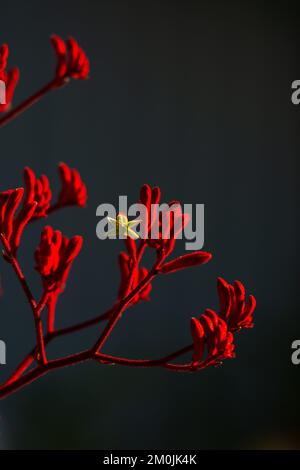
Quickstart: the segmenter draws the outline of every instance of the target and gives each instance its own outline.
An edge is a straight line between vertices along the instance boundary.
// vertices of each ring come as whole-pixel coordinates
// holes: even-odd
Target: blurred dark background
[[[131,369],[87,363],[51,373],[0,403],[0,449],[111,449],[300,448],[300,368],[291,364],[291,342],[300,338],[297,237],[299,205],[298,195],[300,140],[300,108],[291,104],[291,82],[300,78],[300,14],[294,3],[284,2],[150,1],[18,1],[1,3],[0,43],[8,41],[11,51],[9,64],[21,67],[21,79],[15,95],[15,105],[52,78],[55,59],[48,39],[51,33],[76,37],[92,61],[89,82],[73,81],[69,86],[51,94],[21,117],[1,129],[1,189],[21,186],[23,166],[30,165],[38,174],[47,173],[55,190],[59,188],[56,165],[61,160],[79,169],[89,189],[89,204],[86,210],[71,208],[51,216],[50,223],[68,235],[83,234],[84,248],[72,271],[67,288],[58,305],[58,326],[68,325],[106,310],[114,301],[118,283],[117,254],[121,247],[120,241],[99,241],[95,234],[97,206],[102,202],[117,203],[119,194],[127,194],[130,201],[136,202],[140,185],[146,182],[161,185],[164,200],[179,199],[186,203],[205,203],[205,249],[213,253],[214,258],[208,265],[161,279],[154,285],[151,302],[137,306],[124,315],[104,351],[131,357],[158,357],[190,342],[189,319],[192,314],[200,314],[205,307],[217,308],[216,277],[220,274],[229,281],[241,279],[258,300],[254,329],[240,334],[237,340],[237,358],[218,368],[195,374],[178,374],[158,369]],[[7,344],[7,366],[0,366],[0,378],[4,380],[35,342],[31,314],[15,277],[8,264],[1,262],[1,273],[4,295],[1,299],[0,336]],[[39,279],[33,269],[33,253],[45,221],[32,225],[24,237],[20,258],[36,296],[40,291]],[[90,344],[98,334],[98,328],[55,342],[49,350],[53,356],[78,350]],[[181,241],[177,252],[185,250]]]

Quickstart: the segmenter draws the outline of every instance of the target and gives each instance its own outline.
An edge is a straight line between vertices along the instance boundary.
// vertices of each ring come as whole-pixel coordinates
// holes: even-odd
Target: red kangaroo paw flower
[[[159,204],[161,195],[160,188],[158,187],[151,188],[147,183],[141,187],[140,192],[140,201],[146,208],[147,217],[145,221],[143,221],[144,227],[145,236],[148,237],[150,236],[151,228],[155,222],[157,215],[155,211],[151,211],[151,204]]]
[[[195,252],[181,256],[163,265],[159,270],[161,273],[166,274],[175,272],[179,270],[185,269],[191,267],[204,264],[211,260],[213,254],[201,251],[197,251]]]
[[[161,192],[159,187],[152,188],[146,184],[140,188],[140,202],[146,207],[146,220],[142,221],[143,227],[143,231],[146,237],[146,241],[148,245],[156,250],[158,258],[162,260],[170,254],[174,248],[176,239],[180,234],[189,221],[189,215],[182,212],[180,202],[176,201],[172,201],[160,210],[157,205],[160,204],[161,196]]]
[[[37,204],[36,209],[34,214],[34,218],[42,218],[47,216],[48,208],[49,210],[52,197],[52,193],[50,187],[48,178],[44,174],[38,179],[33,171],[27,166],[24,170],[24,175],[25,187],[26,191],[25,194],[24,206],[31,203],[35,201]]]
[[[10,240],[13,230],[13,226],[14,216],[17,209],[23,196],[23,192],[24,192],[23,188],[17,188],[17,189],[10,191],[9,197],[6,200],[5,209],[5,213],[2,224],[2,231],[8,241]]]
[[[221,359],[230,358],[234,357],[234,352],[233,335],[228,329],[227,325],[213,310],[207,309],[203,315],[202,314],[199,320],[205,332],[207,340],[207,344],[208,354],[209,359],[215,359],[213,358]]]
[[[18,209],[23,196],[24,190],[23,188],[17,188],[17,189],[6,191],[0,193],[0,223],[1,231],[9,244],[12,254],[15,254],[20,243],[22,233],[25,227],[33,215],[37,204],[34,202],[25,204],[24,208],[19,213],[15,218],[16,210]]]
[[[238,327],[241,328],[251,328],[254,326],[253,321],[253,313],[256,307],[256,300],[254,296],[250,294],[248,301],[248,303],[244,306],[242,315],[240,317]]]
[[[192,334],[194,351],[193,356],[193,361],[197,363],[201,362],[202,359],[204,354],[205,344],[205,334],[204,329],[199,320],[193,317],[191,320],[191,332]]]
[[[245,290],[244,286],[240,281],[236,281],[233,285],[228,284],[224,279],[218,277],[218,281],[217,285],[220,303],[220,317],[227,321],[229,329],[232,331],[237,331],[243,328],[253,328],[253,313],[256,307],[256,300],[254,296],[250,295],[247,304],[246,301]]]
[[[83,240],[81,236],[74,236],[73,238],[69,239],[63,236],[59,230],[54,231],[51,226],[46,226],[42,233],[40,243],[35,252],[36,265],[36,269],[40,274],[43,280],[44,288],[49,291],[52,290],[56,290],[62,292],[70,270],[71,266],[81,249]]]
[[[9,49],[7,44],[3,44],[0,48],[0,79],[5,83],[6,89],[6,104],[0,104],[0,112],[6,112],[11,106],[14,93],[16,87],[19,80],[19,69],[15,67],[10,69],[8,72],[6,71],[7,61],[9,53]]]
[[[223,279],[220,276],[217,281],[217,288],[219,297],[220,305],[220,317],[224,319],[225,320],[227,320],[230,312],[231,303],[231,299],[230,290],[228,283]]]
[[[85,207],[87,202],[87,192],[86,187],[82,180],[78,171],[69,167],[64,163],[60,163],[59,168],[60,175],[62,186],[60,194],[57,203],[57,207],[61,207],[65,206],[74,205],[81,207]]]
[[[137,285],[141,283],[146,277],[148,275],[148,271],[144,266],[140,270],[136,264],[136,260],[128,255],[124,252],[119,253],[119,264],[121,276],[120,284],[118,294],[118,300],[122,300],[129,292],[135,289]],[[145,288],[140,291],[137,295],[133,297],[130,304],[133,305],[141,301],[149,301],[149,295],[152,289],[151,282]]]
[[[21,238],[23,231],[28,223],[33,219],[37,205],[35,201],[23,205],[21,212],[17,216],[14,223],[14,228],[12,238],[10,243],[11,247],[13,253],[16,254],[20,244]]]
[[[55,51],[57,59],[56,78],[56,86],[62,86],[69,78],[80,79],[87,79],[89,74],[89,61],[83,50],[74,38],[69,38],[66,42],[57,35],[51,35],[51,41]]]
[[[56,35],[52,35],[50,39],[55,51],[57,60],[56,77],[60,79],[64,79],[66,77],[67,71],[67,50],[65,42],[58,36]]]
[[[8,56],[9,54],[9,48],[7,44],[3,44],[0,48],[0,73],[1,73],[6,69]]]

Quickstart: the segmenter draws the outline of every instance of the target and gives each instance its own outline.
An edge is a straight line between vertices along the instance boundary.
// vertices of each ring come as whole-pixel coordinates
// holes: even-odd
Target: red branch
[[[34,381],[53,370],[89,360],[93,360],[104,365],[114,364],[131,367],[161,367],[178,372],[184,372],[202,369],[210,365],[217,365],[224,356],[219,350],[195,366],[192,362],[181,364],[172,362],[177,358],[190,352],[195,348],[193,344],[184,347],[159,359],[132,359],[105,354],[100,351],[114,329],[125,310],[129,308],[143,291],[149,286],[156,277],[165,271],[169,271],[172,262],[164,263],[168,253],[166,249],[157,251],[157,258],[153,266],[145,277],[135,285],[136,274],[148,243],[142,240],[131,261],[134,260],[126,280],[126,287],[122,298],[118,300],[112,308],[103,314],[69,327],[58,329],[54,329],[54,319],[58,294],[45,289],[38,304],[35,300],[17,260],[16,256],[12,254],[9,243],[3,233],[0,237],[5,250],[4,257],[12,266],[23,289],[34,315],[37,340],[37,344],[19,365],[15,371],[0,388],[0,398],[4,398]],[[104,321],[107,322],[96,343],[90,348],[79,353],[53,360],[47,360],[46,351],[46,346],[57,337],[65,336],[80,331],[98,324]],[[48,332],[44,336],[42,325],[41,314],[48,302]],[[185,268],[186,261],[182,257],[174,260],[175,269]],[[199,263],[199,254],[195,257],[195,263]],[[207,261],[209,255],[200,256]],[[37,364],[31,370],[30,368],[36,360]],[[190,255],[185,255],[190,258],[187,264],[191,264]],[[164,269],[164,265],[169,267]]]
[[[0,112],[5,112],[5,114],[0,120],[0,127],[6,125],[36,103],[51,91],[61,87],[68,83],[71,78],[76,79],[87,79],[89,74],[89,61],[82,49],[74,38],[70,38],[65,42],[59,37],[54,34],[51,38],[52,45],[56,54],[57,64],[55,75],[53,79],[39,90],[15,107],[9,110],[11,106],[15,88],[19,79],[19,72],[17,68],[12,69],[10,73],[6,73],[7,59],[10,50],[6,44],[0,48],[0,79],[5,81],[7,91],[6,95],[7,103],[4,105],[0,105]]]
[[[36,92],[21,103],[17,106],[5,114],[0,120],[0,127],[4,126],[16,118],[36,103],[52,90],[57,88],[55,79],[49,83]]]

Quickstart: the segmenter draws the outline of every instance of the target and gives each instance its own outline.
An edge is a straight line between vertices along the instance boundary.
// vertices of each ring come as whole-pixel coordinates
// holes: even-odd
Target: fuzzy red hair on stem
[[[18,188],[0,193],[0,237],[3,247],[3,257],[12,267],[23,289],[25,298],[31,307],[36,335],[36,344],[26,357],[20,363],[13,374],[0,386],[0,398],[4,398],[53,370],[86,361],[92,360],[104,365],[114,364],[130,367],[159,367],[178,372],[194,372],[212,366],[218,365],[226,359],[235,357],[234,338],[240,329],[253,327],[253,314],[256,304],[254,296],[246,297],[245,288],[240,281],[230,284],[220,277],[217,282],[217,290],[219,298],[220,308],[218,313],[210,309],[199,315],[193,314],[190,324],[192,342],[163,357],[134,359],[104,353],[103,348],[108,338],[113,332],[125,311],[135,304],[150,300],[150,294],[154,286],[154,281],[161,276],[173,274],[179,271],[206,264],[213,257],[209,252],[197,251],[177,257],[172,257],[176,239],[175,233],[181,232],[188,221],[188,216],[180,211],[171,212],[172,201],[163,209],[170,214],[168,231],[172,236],[165,238],[158,214],[148,212],[147,222],[147,238],[136,240],[129,237],[124,240],[125,250],[119,254],[120,283],[116,300],[108,311],[77,324],[64,328],[56,328],[55,322],[58,299],[65,289],[70,272],[80,253],[83,241],[82,237],[78,235],[68,238],[59,231],[47,224],[42,231],[40,242],[35,251],[35,268],[41,280],[41,292],[38,299],[33,295],[27,279],[18,261],[18,251],[23,231],[37,218],[46,218],[54,211],[73,204],[79,207],[85,207],[87,199],[86,188],[78,172],[64,164],[59,165],[62,187],[57,201],[52,204],[52,193],[48,179],[44,174],[38,179],[30,167],[24,170],[24,188]],[[99,325],[99,335],[95,343],[82,351],[51,360],[47,352],[47,345],[56,338],[86,329],[94,325]],[[161,198],[160,188],[145,185],[141,188],[139,200],[144,203],[148,211],[152,203],[159,203]],[[143,264],[143,258],[146,250],[152,250],[155,256],[152,267],[147,269]],[[157,224],[158,236],[152,240],[150,228]],[[185,362],[178,360],[189,353],[191,357]]]
[[[4,117],[0,117],[0,127],[8,123],[25,111],[51,91],[55,90],[64,86],[72,79],[86,80],[89,76],[89,60],[84,51],[75,39],[70,37],[65,41],[57,35],[51,35],[51,41],[56,57],[56,69],[54,75],[49,82],[40,89],[27,98],[14,108],[12,105],[15,89],[19,80],[20,73],[17,66],[7,70],[7,64],[9,53],[9,48],[7,44],[3,44],[0,48],[0,80],[4,81],[6,92],[6,104],[0,104],[0,113],[4,113]]]

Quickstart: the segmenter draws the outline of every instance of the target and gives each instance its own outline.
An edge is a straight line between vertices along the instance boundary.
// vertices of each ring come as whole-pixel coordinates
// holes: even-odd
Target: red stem
[[[112,313],[113,309],[111,309],[106,312],[102,314],[80,323],[64,328],[58,329],[52,332],[47,334],[44,338],[44,342],[45,346],[57,337],[63,336],[77,332],[99,323],[107,319]],[[3,386],[8,384],[19,378],[27,369],[31,366],[35,359],[37,351],[37,349],[35,346],[31,351],[19,365],[12,375],[11,375],[3,385]]]
[[[162,261],[157,261],[151,270],[145,278],[138,284],[136,288],[131,291],[123,300],[121,300],[117,309],[113,314],[108,322],[99,338],[92,349],[96,352],[99,352],[108,338],[114,328],[119,320],[122,314],[125,309],[130,303],[133,298],[143,289],[147,286],[158,273],[158,268],[161,262]]]
[[[55,331],[52,327],[44,338],[41,326],[40,314],[48,299],[48,294],[44,293],[37,307],[18,262],[12,255],[8,242],[2,234],[1,236],[2,242],[26,294],[29,301],[30,298],[34,314],[38,318],[37,329],[38,338],[37,345],[25,359],[21,363],[12,375],[0,388],[0,398],[3,398],[35,380],[51,370],[67,366],[76,364],[80,362],[93,359],[108,364],[117,364],[125,366],[144,367],[162,367],[176,371],[191,371],[191,363],[185,364],[173,364],[168,362],[192,350],[193,346],[189,345],[167,356],[160,359],[148,360],[135,360],[107,355],[99,352],[108,338],[126,308],[135,296],[149,284],[158,273],[158,269],[163,260],[157,260],[153,267],[143,281],[142,280],[136,288],[130,291],[134,271],[138,265],[145,249],[145,245],[141,243],[137,255],[136,262],[130,277],[126,296],[120,301],[110,310],[102,315],[76,325]],[[96,344],[91,349],[75,354],[58,359],[47,361],[45,350],[45,345],[56,337],[69,334],[86,328],[105,319],[109,320]],[[44,357],[42,357],[42,364],[38,364],[34,369],[24,374],[33,362],[36,356],[37,351],[44,351]]]
[[[42,323],[40,315],[41,311],[44,307],[47,299],[43,297],[42,302],[37,306],[36,302],[27,283],[27,282],[19,264],[15,256],[12,254],[9,243],[3,233],[1,233],[0,236],[2,242],[8,259],[14,270],[24,291],[32,310],[34,319],[38,350],[37,358],[42,364],[46,364],[47,360],[44,342],[44,338],[43,329]]]
[[[49,299],[47,304],[48,310],[47,332],[51,334],[55,331],[55,319],[56,307],[58,299],[58,294],[53,292]]]
[[[30,107],[37,102],[43,97],[50,91],[58,87],[57,79],[55,78],[46,85],[36,92],[10,111],[5,114],[3,118],[0,119],[0,127],[5,125],[21,114]]]
[[[30,371],[26,374],[20,377],[16,380],[0,387],[0,399],[3,398],[12,393],[27,385],[43,375],[44,375],[50,370],[61,368],[69,365],[73,365],[87,360],[92,358],[90,349],[85,351],[69,356],[63,358],[50,361],[44,366],[38,366],[34,369]]]

